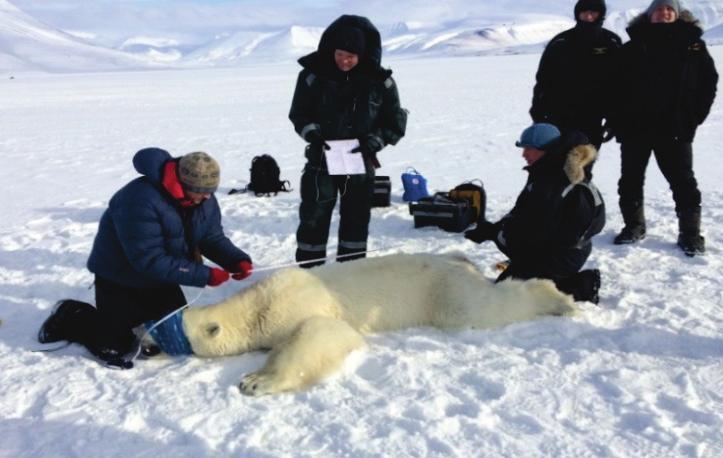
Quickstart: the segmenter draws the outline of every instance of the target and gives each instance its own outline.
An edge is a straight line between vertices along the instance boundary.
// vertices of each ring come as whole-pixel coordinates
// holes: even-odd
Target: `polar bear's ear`
[[[210,337],[215,337],[219,334],[221,329],[219,325],[216,323],[210,323],[206,325],[205,330],[207,336]]]

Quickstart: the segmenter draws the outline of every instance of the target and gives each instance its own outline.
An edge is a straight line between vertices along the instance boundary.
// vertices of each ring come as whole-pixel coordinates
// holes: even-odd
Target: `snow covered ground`
[[[56,299],[71,297],[92,302],[91,276],[84,268],[99,218],[113,192],[135,176],[130,159],[140,147],[161,146],[178,155],[201,149],[217,157],[222,165],[222,186],[218,194],[227,232],[262,268],[292,261],[303,144],[286,118],[298,67],[283,65],[230,69],[98,74],[22,75],[0,81],[0,182],[4,191],[0,210],[0,426],[2,457],[133,456],[174,457],[225,456],[264,457],[274,456],[707,457],[723,457],[723,221],[722,160],[723,104],[720,97],[695,143],[695,167],[704,198],[703,221],[709,254],[687,259],[674,247],[677,225],[669,189],[654,163],[648,169],[647,195],[648,239],[633,247],[612,246],[611,239],[621,225],[616,193],[619,165],[618,144],[605,144],[594,173],[608,203],[608,226],[598,238],[589,264],[604,272],[600,306],[583,303],[583,313],[573,318],[550,318],[489,331],[417,329],[372,336],[368,349],[354,353],[337,376],[304,392],[255,399],[242,396],[236,386],[242,375],[261,367],[266,355],[258,353],[213,360],[167,357],[141,361],[129,372],[102,368],[78,345],[44,354],[34,336]],[[411,112],[407,137],[381,154],[382,173],[393,176],[393,207],[374,210],[370,241],[374,253],[463,251],[493,278],[491,264],[502,258],[490,244],[475,246],[460,236],[431,228],[415,229],[401,196],[400,173],[412,165],[426,176],[432,189],[446,190],[467,179],[482,178],[488,191],[490,217],[496,219],[510,208],[525,179],[522,157],[513,142],[529,121],[527,113],[538,55],[392,60],[403,103]],[[227,194],[228,189],[246,184],[251,157],[263,153],[274,154],[295,190],[270,199]],[[245,287],[232,281],[218,288],[203,290],[196,304],[212,303]],[[723,47],[712,48],[719,69],[723,69]],[[188,299],[196,298],[202,290],[188,288]]]

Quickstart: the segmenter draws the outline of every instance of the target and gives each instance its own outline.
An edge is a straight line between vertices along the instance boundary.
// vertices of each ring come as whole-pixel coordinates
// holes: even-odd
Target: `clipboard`
[[[326,162],[329,175],[345,175],[366,174],[366,169],[363,157],[361,153],[351,153],[351,150],[359,146],[359,141],[356,139],[351,139],[347,140],[335,140],[326,142],[331,148],[325,151]]]

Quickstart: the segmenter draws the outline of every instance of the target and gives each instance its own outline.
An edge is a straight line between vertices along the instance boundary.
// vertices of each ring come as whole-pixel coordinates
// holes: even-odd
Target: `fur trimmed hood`
[[[584,168],[595,160],[598,155],[596,148],[590,144],[576,145],[568,153],[563,168],[566,175],[572,184],[578,184],[585,180],[585,172]]]
[[[572,132],[560,137],[555,144],[551,146],[545,155],[536,162],[524,168],[529,172],[537,176],[558,176],[561,170],[572,185],[582,183],[587,178],[585,168],[587,166],[597,159],[598,153],[597,149],[591,144],[586,136],[579,132]]]
[[[695,38],[699,38],[703,33],[702,26],[699,21],[690,10],[684,9],[680,12],[678,20],[674,23],[678,23],[689,28],[696,35]],[[639,35],[651,24],[649,16],[647,12],[643,12],[631,20],[626,30],[631,39]]]

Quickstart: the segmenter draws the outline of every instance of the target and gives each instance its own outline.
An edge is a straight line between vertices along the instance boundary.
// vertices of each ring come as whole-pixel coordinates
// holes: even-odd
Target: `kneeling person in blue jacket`
[[[158,320],[187,303],[180,286],[218,286],[232,277],[239,280],[248,277],[252,271],[252,259],[229,240],[222,229],[220,208],[214,194],[221,180],[218,162],[206,153],[196,152],[174,159],[167,151],[157,148],[146,148],[137,152],[133,159],[133,166],[142,176],[131,181],[115,193],[101,219],[87,266],[95,276],[95,292],[96,306],[73,300],[61,300],[39,331],[38,340],[43,343],[65,340],[82,344],[106,363],[123,367],[123,356],[135,349],[136,339],[133,328],[153,320]],[[211,267],[203,264],[202,255],[222,267]]]

